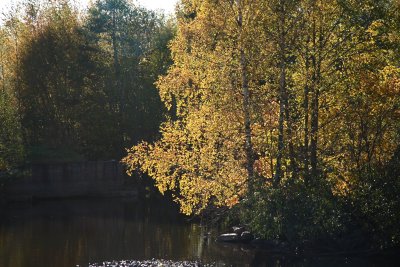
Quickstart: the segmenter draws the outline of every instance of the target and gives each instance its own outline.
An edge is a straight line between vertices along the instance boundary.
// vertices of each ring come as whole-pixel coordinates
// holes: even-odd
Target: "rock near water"
[[[221,234],[223,235],[218,236],[217,240],[218,242],[237,243],[247,243],[253,240],[254,238],[253,234],[245,229],[244,227],[232,227],[233,232],[231,233]]]

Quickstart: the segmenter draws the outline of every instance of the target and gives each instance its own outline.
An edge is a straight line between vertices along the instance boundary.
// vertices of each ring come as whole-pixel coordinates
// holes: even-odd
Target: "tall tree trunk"
[[[282,62],[281,63],[280,77],[279,88],[279,105],[280,105],[279,109],[278,142],[277,160],[274,181],[276,186],[277,185],[278,185],[281,179],[282,175],[282,162],[284,150],[284,125],[285,109],[284,100],[285,86],[286,72],[284,64],[286,63]]]
[[[246,162],[246,166],[248,178],[249,188],[249,193],[254,192],[255,188],[254,165],[254,154],[252,142],[251,120],[250,113],[250,98],[248,82],[246,64],[246,60],[244,50],[240,50],[241,58],[242,80],[243,106],[244,114],[245,138]]]
[[[124,88],[121,81],[121,69],[119,59],[119,55],[117,35],[117,27],[116,14],[117,16],[115,9],[112,12],[112,29],[111,33],[113,53],[114,68],[115,76],[115,84],[116,90],[120,92],[120,95],[116,97],[115,102],[116,100],[117,115],[119,116],[118,125],[120,137],[120,146],[121,148],[125,146],[124,142],[125,126],[124,121],[125,121],[124,117],[125,105],[125,95]]]
[[[318,173],[318,157],[317,153],[318,147],[318,141],[319,119],[319,93],[320,71],[320,57],[317,58],[317,40],[316,23],[314,18],[313,25],[313,44],[312,67],[312,93],[313,91],[311,107],[312,111],[311,116],[311,129],[310,133],[311,137],[310,148],[310,155],[311,173],[312,179],[316,180]]]
[[[285,100],[285,116],[287,124],[287,128],[286,131],[287,135],[287,139],[289,150],[290,167],[292,174],[292,178],[296,178],[296,177],[298,173],[298,169],[297,165],[296,158],[293,141],[293,126],[291,117],[290,112],[290,99],[289,94],[286,89]]]
[[[117,40],[116,17],[115,10],[113,11],[112,20],[112,30],[111,34],[113,51],[114,69],[117,83],[119,83],[120,69],[119,58],[118,45]]]
[[[243,104],[244,119],[245,137],[246,166],[249,195],[251,196],[254,192],[256,188],[255,182],[254,171],[254,161],[255,163],[252,141],[251,119],[250,112],[250,96],[248,80],[247,60],[243,46],[241,43],[240,54],[240,63],[242,84]],[[243,25],[242,2],[239,0],[237,0],[238,10],[239,11],[238,18],[238,26],[242,34],[243,31]]]
[[[317,156],[318,142],[319,110],[319,90],[316,86],[314,89],[314,93],[312,103],[311,129],[311,133],[310,154],[311,174],[314,180],[317,176],[318,175],[317,164],[318,161]]]
[[[306,83],[304,87],[304,97],[303,101],[304,117],[304,142],[303,146],[304,172],[304,177],[307,184],[309,181],[309,90],[310,92],[309,83],[309,47],[308,49],[309,41],[309,36],[306,43],[305,65],[306,71]]]
[[[0,69],[1,73],[0,74],[0,79],[2,83],[2,93],[3,97],[5,97],[6,89],[6,82],[5,72],[4,67],[5,69],[4,58],[4,54],[2,50],[1,49],[0,56],[1,60]]]
[[[286,50],[285,27],[285,17],[284,0],[280,0],[279,37],[279,48],[280,62],[279,66],[280,70],[279,89],[279,109],[278,142],[277,160],[274,181],[274,185],[276,186],[279,184],[282,177],[282,162],[284,151],[284,125],[285,115],[286,81],[286,55],[285,57]]]

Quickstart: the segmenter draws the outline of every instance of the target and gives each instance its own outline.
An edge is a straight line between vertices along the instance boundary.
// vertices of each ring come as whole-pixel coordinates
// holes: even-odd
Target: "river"
[[[90,263],[117,260],[130,260],[162,259],[178,261],[185,260],[196,260],[206,263],[212,263],[216,266],[352,266],[380,266],[380,262],[372,262],[365,259],[335,259],[327,258],[305,259],[290,259],[272,255],[244,246],[215,243],[215,235],[208,236],[205,230],[198,223],[192,222],[179,214],[176,206],[163,199],[151,200],[105,199],[65,199],[61,200],[38,201],[31,203],[16,203],[1,207],[0,214],[0,267],[65,267],[86,266]]]

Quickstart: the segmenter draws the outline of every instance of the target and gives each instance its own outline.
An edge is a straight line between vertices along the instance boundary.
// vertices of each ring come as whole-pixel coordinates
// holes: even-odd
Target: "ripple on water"
[[[118,261],[104,262],[99,264],[97,263],[93,264],[89,264],[89,267],[212,267],[215,265],[211,264],[202,264],[198,262],[188,261],[183,261],[175,262],[177,261],[158,260],[152,259],[154,260],[144,261],[136,261],[132,260],[122,261]]]

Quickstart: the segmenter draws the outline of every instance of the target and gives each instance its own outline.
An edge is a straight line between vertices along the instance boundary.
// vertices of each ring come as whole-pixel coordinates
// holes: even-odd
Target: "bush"
[[[332,238],[336,235],[344,230],[344,226],[339,203],[339,199],[333,196],[327,183],[321,183],[317,186],[306,186],[302,180],[291,182],[287,181],[277,188],[269,187],[264,189],[256,194],[252,200],[247,200],[242,203],[242,219],[251,229],[254,232],[262,238],[269,239],[278,239],[286,241],[293,244],[301,243],[305,240],[328,239]]]

